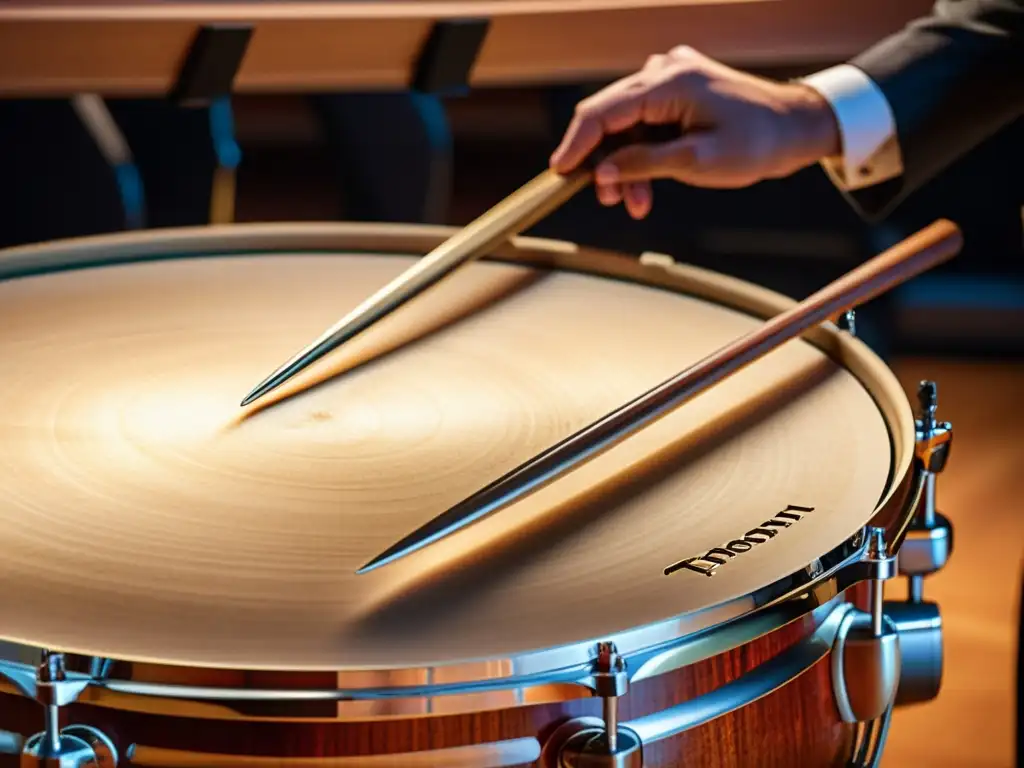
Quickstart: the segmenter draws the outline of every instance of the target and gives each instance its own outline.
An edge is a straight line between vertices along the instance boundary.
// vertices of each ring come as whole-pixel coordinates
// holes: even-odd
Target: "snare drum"
[[[11,765],[62,765],[478,768],[610,766],[836,766],[876,764],[894,703],[934,697],[942,668],[938,610],[919,599],[908,610],[882,601],[882,588],[921,529],[921,501],[947,441],[935,420],[918,422],[893,373],[849,332],[828,323],[780,348],[574,472],[490,518],[395,563],[360,576],[356,569],[414,528],[520,463],[792,304],[756,286],[648,254],[640,259],[521,237],[461,270],[253,407],[238,408],[247,390],[294,351],[453,232],[436,226],[303,224],[191,229],[91,238],[10,250],[0,256],[0,348],[3,352],[0,530],[0,604],[0,720]]]

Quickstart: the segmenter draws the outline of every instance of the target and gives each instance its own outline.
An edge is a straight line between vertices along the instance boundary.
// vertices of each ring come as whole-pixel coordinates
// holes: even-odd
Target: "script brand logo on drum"
[[[799,521],[807,514],[814,511],[815,507],[805,507],[789,504],[785,509],[777,513],[770,519],[744,534],[742,538],[735,539],[720,547],[713,548],[704,554],[679,561],[665,568],[663,572],[666,576],[680,570],[687,569],[709,577],[714,575],[716,570],[734,558],[775,537],[779,532]]]

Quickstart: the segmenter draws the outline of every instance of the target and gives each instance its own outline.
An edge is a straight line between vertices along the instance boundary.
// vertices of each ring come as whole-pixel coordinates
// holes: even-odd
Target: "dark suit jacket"
[[[936,174],[1024,112],[1024,0],[937,0],[932,15],[909,24],[905,29],[885,39],[850,62],[870,76],[886,95],[894,113],[905,172],[901,177],[851,194],[854,202],[867,216],[880,217]]]

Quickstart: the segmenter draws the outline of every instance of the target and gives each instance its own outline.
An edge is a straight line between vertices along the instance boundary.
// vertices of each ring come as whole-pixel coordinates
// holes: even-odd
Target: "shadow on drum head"
[[[464,292],[457,286],[447,285],[448,291],[442,294],[436,286],[384,318],[338,349],[318,374],[296,377],[275,392],[269,393],[256,404],[250,406],[225,426],[226,431],[234,429],[271,407],[296,397],[312,393],[344,375],[381,361],[393,354],[425,340],[527,290],[549,274],[536,269],[511,275],[502,271],[489,280],[476,280],[471,291]],[[415,307],[421,310],[415,313],[415,322],[405,322],[407,313]]]
[[[514,535],[507,534],[432,568],[413,571],[385,595],[366,607],[350,629],[358,636],[377,638],[407,631],[411,623],[423,626],[445,621],[455,611],[466,608],[493,587],[516,577],[517,571],[551,551],[566,544],[588,526],[611,514],[623,504],[665,481],[682,466],[713,452],[826,382],[839,371],[831,360],[823,359],[791,376],[766,394],[745,400],[646,458],[642,464],[633,464],[572,499],[553,508],[537,518],[516,528]],[[668,563],[658,564],[659,570]]]

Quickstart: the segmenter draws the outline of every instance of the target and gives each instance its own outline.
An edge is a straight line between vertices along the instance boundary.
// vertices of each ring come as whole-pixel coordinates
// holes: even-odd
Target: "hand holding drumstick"
[[[580,102],[561,142],[551,157],[551,167],[560,173],[572,173],[607,135],[649,122],[675,122],[685,132],[677,140],[654,146],[627,146],[616,151],[596,168],[595,183],[599,202],[611,206],[622,202],[633,218],[647,217],[653,204],[651,179],[670,179],[697,187],[726,189],[744,187],[764,180],[784,177],[842,151],[838,123],[827,101],[814,89],[804,84],[779,82],[738,71],[682,45],[666,54],[651,56],[643,68]]]

